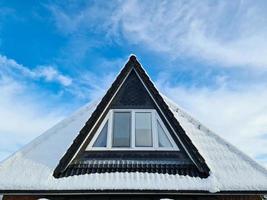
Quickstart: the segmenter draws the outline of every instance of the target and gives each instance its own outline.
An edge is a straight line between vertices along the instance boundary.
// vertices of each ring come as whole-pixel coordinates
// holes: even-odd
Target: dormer
[[[204,160],[190,140],[178,122],[142,67],[136,59],[135,56],[131,56],[129,60],[100,102],[95,110],[61,160],[54,172],[54,176],[57,178],[95,173],[132,172],[162,173],[186,175],[203,178],[209,176],[209,169]]]

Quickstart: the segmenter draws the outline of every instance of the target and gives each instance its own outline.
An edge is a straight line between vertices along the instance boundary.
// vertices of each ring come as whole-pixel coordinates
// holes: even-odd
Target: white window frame
[[[108,113],[99,127],[96,133],[89,144],[86,148],[86,150],[97,150],[102,151],[106,150],[117,151],[133,151],[131,150],[148,151],[154,150],[163,151],[179,151],[178,147],[170,135],[169,131],[168,131],[163,122],[157,113],[156,110],[152,109],[113,109],[108,112]],[[131,128],[130,147],[112,147],[113,127],[113,118],[114,112],[130,112],[131,114]],[[151,113],[152,127],[152,147],[136,147],[135,144],[135,114],[140,112],[143,113]],[[98,137],[100,133],[107,121],[108,121],[107,140],[107,146],[105,147],[93,147],[93,145]],[[159,122],[170,142],[172,146],[173,147],[159,147],[158,142],[158,138],[157,121]]]

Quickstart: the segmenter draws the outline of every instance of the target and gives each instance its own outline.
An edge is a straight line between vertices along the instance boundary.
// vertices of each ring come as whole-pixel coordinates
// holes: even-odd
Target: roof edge
[[[225,190],[213,193],[208,191],[202,190],[142,190],[136,189],[114,190],[109,190],[111,189],[105,190],[106,189],[102,190],[0,190],[0,194],[9,195],[30,195],[28,194],[37,195],[87,195],[85,194],[92,195],[114,194],[131,194],[135,195],[144,194],[152,194],[157,195],[161,194],[176,195],[208,195],[212,196],[217,195],[265,195],[267,194],[267,190],[250,190],[252,191],[246,190],[237,190],[227,191]]]

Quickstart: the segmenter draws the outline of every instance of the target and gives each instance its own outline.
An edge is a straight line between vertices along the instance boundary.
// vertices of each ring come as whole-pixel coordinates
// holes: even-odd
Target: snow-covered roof
[[[165,97],[164,99],[173,113],[200,153],[204,158],[211,171],[209,178],[203,178],[178,175],[133,172],[131,173],[115,173],[89,174],[59,178],[54,178],[53,172],[59,161],[69,147],[96,107],[98,102],[93,103],[84,107],[70,117],[64,120],[53,127],[0,164],[0,191],[11,190],[36,190],[40,191],[49,190],[117,190],[173,190],[179,191],[188,190],[213,192],[228,191],[267,191],[267,171],[247,156],[206,128],[183,111],[176,105]]]

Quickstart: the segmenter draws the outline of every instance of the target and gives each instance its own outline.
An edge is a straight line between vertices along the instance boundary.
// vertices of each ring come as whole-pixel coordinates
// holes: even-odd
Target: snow
[[[175,199],[164,198],[159,199],[162,200],[173,200]]]
[[[267,190],[267,170],[261,166],[252,159],[211,131],[196,120],[194,119],[182,110],[176,105],[165,97],[165,100],[173,112],[178,121],[194,144],[197,148],[200,153],[204,158],[211,171],[211,175],[210,176],[214,178],[214,183],[219,191],[240,190]]]
[[[202,190],[212,192],[238,190],[250,190],[254,191],[261,190],[267,191],[267,173],[265,169],[231,145],[227,143],[221,138],[206,128],[183,111],[168,99],[164,98],[177,119],[201,154],[203,156],[211,170],[210,176],[205,179],[194,177],[177,175],[145,173],[118,173],[87,174],[56,179],[52,174],[59,161],[69,147],[96,107],[98,102],[86,106],[70,117],[56,125],[19,151],[0,164],[0,190],[73,190],[77,189],[82,190],[102,190],[106,189],[113,190],[117,189],[162,190]]]

